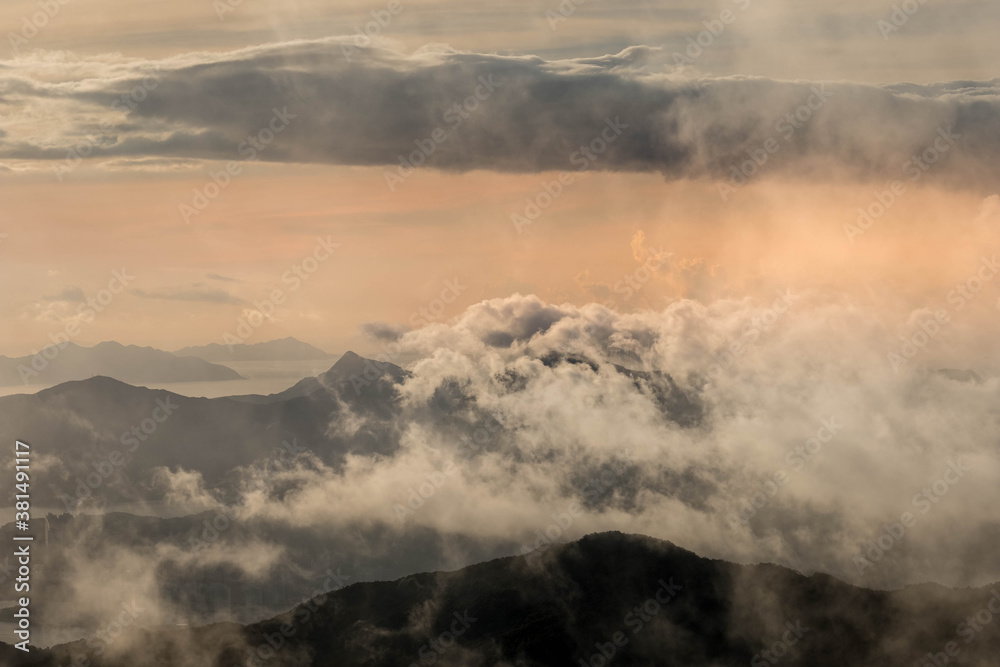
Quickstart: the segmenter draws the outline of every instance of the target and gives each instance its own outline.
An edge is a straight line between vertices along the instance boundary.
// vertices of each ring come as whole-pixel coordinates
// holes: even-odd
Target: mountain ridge
[[[452,571],[416,573],[391,581],[342,583],[346,577],[326,577],[337,586],[269,620],[248,625],[216,624],[195,628],[138,628],[113,656],[91,656],[94,667],[198,664],[227,667],[264,654],[286,667],[321,664],[356,665],[509,665],[567,667],[607,664],[728,666],[777,664],[823,667],[837,665],[909,665],[951,647],[957,649],[947,664],[978,666],[1000,653],[1000,636],[984,633],[958,644],[962,620],[986,604],[996,588],[929,590],[918,597],[911,591],[878,591],[852,586],[830,575],[809,576],[774,564],[741,565],[705,558],[665,540],[613,531],[589,534],[573,542],[554,545],[539,553],[497,558]],[[85,640],[38,651],[31,665],[47,667],[88,655]],[[179,660],[152,662],[143,656],[179,655]],[[202,652],[177,654],[179,646]]]
[[[32,394],[14,394],[0,398],[0,428],[10,433],[27,434],[61,458],[62,474],[43,478],[34,490],[36,502],[63,507],[60,498],[79,488],[79,495],[90,497],[83,482],[92,471],[94,462],[106,461],[115,449],[124,457],[112,476],[90,490],[108,503],[137,501],[140,493],[150,493],[147,479],[155,468],[179,468],[200,472],[209,486],[219,485],[233,468],[250,465],[274,455],[287,442],[297,441],[329,465],[338,466],[349,452],[390,454],[397,446],[389,422],[394,411],[395,381],[405,372],[397,366],[381,366],[351,353],[344,365],[335,365],[318,377],[304,379],[284,392],[266,397],[253,395],[210,398],[187,397],[164,389],[152,389],[102,375],[61,383]],[[344,436],[329,433],[329,423],[347,410],[371,417],[369,427]],[[373,369],[361,385],[354,384],[348,371],[368,365]],[[0,461],[13,456],[9,454],[0,454]]]
[[[177,356],[188,356],[197,357],[207,361],[281,361],[323,359],[330,358],[330,354],[312,345],[290,336],[284,338],[250,344],[243,343],[234,345],[215,343],[198,346],[187,346],[174,352]]]
[[[299,397],[305,397],[321,391],[350,384],[352,390],[359,393],[362,388],[387,376],[394,382],[400,382],[409,376],[408,372],[395,364],[368,359],[348,350],[336,361],[330,369],[317,376],[304,378],[289,388],[277,393],[264,396],[256,394],[234,396],[228,397],[234,400],[255,403],[270,403],[288,400]]]
[[[13,358],[0,356],[0,385],[7,386],[22,384],[54,384],[85,379],[95,376],[109,376],[130,384],[238,380],[244,378],[232,369],[194,357],[179,357],[171,353],[147,346],[125,345],[112,341],[106,341],[87,348],[70,342],[50,346],[33,355]]]

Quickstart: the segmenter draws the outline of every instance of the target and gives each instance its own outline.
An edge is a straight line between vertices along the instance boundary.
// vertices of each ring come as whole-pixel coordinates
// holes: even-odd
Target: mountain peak
[[[352,351],[347,351],[341,356],[328,372],[342,378],[352,375],[364,373],[366,365],[371,362]]]
[[[373,371],[380,377],[388,375],[398,382],[408,374],[402,368],[388,361],[380,361],[363,357],[352,351],[347,351],[341,357],[324,376],[329,380],[345,380],[352,376],[361,375],[370,381],[376,378],[371,376]]]

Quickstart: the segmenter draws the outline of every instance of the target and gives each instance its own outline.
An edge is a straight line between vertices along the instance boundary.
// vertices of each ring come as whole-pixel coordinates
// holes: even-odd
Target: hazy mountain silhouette
[[[304,379],[282,392],[268,396],[250,395],[208,399],[186,397],[167,391],[136,387],[104,376],[66,383],[32,394],[0,397],[0,427],[9,433],[29,434],[59,461],[37,483],[32,493],[40,506],[79,509],[67,501],[90,496],[101,502],[83,506],[92,509],[120,502],[161,500],[163,491],[152,482],[157,467],[199,472],[209,487],[224,487],[236,469],[287,455],[289,450],[307,451],[329,466],[339,468],[347,454],[392,456],[407,425],[399,420],[399,384],[410,375],[403,368],[347,352],[325,374]],[[665,417],[683,426],[697,425],[704,414],[699,401],[681,391],[667,374],[643,373],[615,368],[651,393]],[[456,441],[475,430],[476,424],[453,418],[455,407],[469,402],[463,388],[446,384],[437,389],[424,417],[439,425]],[[516,392],[520,379],[510,373],[501,380]],[[360,423],[360,427],[343,430],[336,427],[345,422]],[[571,359],[549,359],[547,364],[578,363]],[[13,453],[0,450],[0,462],[12,460]],[[105,471],[99,484],[87,483]],[[111,470],[106,463],[120,454]]]
[[[123,513],[47,515],[45,522],[46,544],[36,544],[31,565],[38,576],[32,584],[32,614],[38,624],[52,630],[58,627],[81,627],[96,631],[102,619],[89,615],[89,607],[65,608],[66,592],[72,589],[82,563],[90,563],[87,572],[105,569],[124,551],[150,556],[161,597],[173,608],[165,616],[178,622],[201,624],[214,620],[254,621],[269,618],[316,594],[317,581],[329,567],[351,575],[351,582],[391,580],[417,572],[454,568],[518,552],[520,545],[514,541],[484,538],[409,524],[389,524],[373,520],[342,530],[291,526],[284,522],[255,518],[244,519],[222,508],[184,516],[164,518]],[[251,576],[230,563],[175,556],[195,552],[210,545],[217,549],[238,551],[250,544],[270,544],[285,549],[281,558],[262,576]],[[9,544],[16,533],[13,523],[0,527],[0,538]],[[0,555],[0,574],[17,563],[12,557]],[[36,517],[39,537],[43,534],[40,517]],[[168,554],[159,559],[152,557],[158,552]],[[213,521],[225,528],[220,531],[213,527]],[[10,617],[0,616],[0,621],[11,621]]]
[[[200,472],[208,485],[219,485],[231,470],[278,454],[292,442],[296,450],[308,451],[330,465],[338,465],[347,453],[390,454],[398,447],[395,421],[396,382],[405,371],[388,363],[379,365],[349,352],[320,378],[306,378],[285,392],[269,397],[190,398],[166,391],[136,387],[104,376],[66,383],[38,392],[0,397],[0,428],[9,433],[28,434],[60,462],[33,486],[33,501],[42,506],[66,507],[65,499],[86,495],[87,487],[105,503],[158,499],[157,490],[150,484],[151,471],[160,466]],[[366,425],[347,436],[331,434],[329,427],[347,409],[366,418]],[[115,451],[124,458],[99,485],[86,484],[87,477],[105,465]],[[11,451],[0,452],[0,461],[12,461]]]
[[[261,403],[273,403],[316,394],[331,390],[340,392],[350,388],[356,393],[368,386],[370,382],[384,378],[389,381],[397,383],[403,381],[409,374],[399,366],[386,362],[380,362],[362,357],[351,351],[346,351],[330,370],[316,377],[304,378],[288,389],[268,396],[254,395],[233,396],[229,398],[246,402]]]
[[[16,358],[0,357],[0,385],[37,384],[51,384],[84,379],[96,376],[108,376],[131,384],[234,380],[243,379],[235,370],[197,358],[183,357],[149,347],[127,346],[114,342],[103,342],[89,348],[70,343],[48,347],[35,355]]]
[[[176,351],[175,355],[197,357],[209,361],[283,361],[321,359],[327,358],[331,355],[316,347],[291,337],[253,344],[237,344],[232,346],[216,343],[200,346],[188,346]]]
[[[774,565],[740,565],[703,558],[664,541],[605,532],[527,556],[502,558],[451,572],[418,574],[390,582],[358,583],[311,600],[271,620],[244,627],[226,623],[197,628],[147,627],[132,631],[99,655],[83,640],[16,658],[16,664],[49,667],[88,657],[94,667],[128,667],[200,665],[222,667],[245,664],[374,666],[439,665],[508,665],[562,667],[587,665],[726,666],[746,665],[839,666],[954,665],[993,666],[1000,651],[1000,633],[981,620],[978,631],[965,622],[1000,596],[989,588],[956,590],[925,584],[891,592],[860,589],[823,574],[808,576]],[[0,660],[15,660],[11,646],[1,647]],[[341,584],[331,577],[328,588]]]

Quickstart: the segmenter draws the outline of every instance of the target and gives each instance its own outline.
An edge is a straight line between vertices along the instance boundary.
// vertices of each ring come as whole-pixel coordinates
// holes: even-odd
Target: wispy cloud
[[[222,290],[209,288],[191,287],[179,287],[175,288],[165,288],[149,290],[141,289],[130,290],[132,294],[140,298],[168,300],[232,304],[243,304],[243,300]]]
[[[43,297],[43,299],[48,301],[71,302],[83,302],[86,298],[82,289],[75,286],[69,286],[56,294]]]

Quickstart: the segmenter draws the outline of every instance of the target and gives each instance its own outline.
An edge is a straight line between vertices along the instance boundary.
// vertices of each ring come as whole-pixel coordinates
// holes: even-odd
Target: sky
[[[371,332],[451,321],[482,300],[531,293],[550,303],[599,303],[620,312],[662,309],[688,298],[708,305],[722,298],[766,303],[785,288],[841,295],[880,315],[890,336],[945,299],[997,246],[997,63],[1000,10],[994,2],[911,3],[912,16],[880,2],[536,2],[147,2],[54,0],[54,4],[6,1],[0,9],[7,42],[0,50],[0,276],[0,328],[8,357],[30,354],[64,335],[85,346],[105,340],[169,349],[236,339],[250,343],[292,335],[331,351],[378,352],[381,343]],[[941,364],[966,365],[972,349],[992,364],[983,323],[996,317],[997,292],[988,293],[965,320],[967,345],[940,346]],[[911,158],[927,151],[935,162],[916,167]]]

